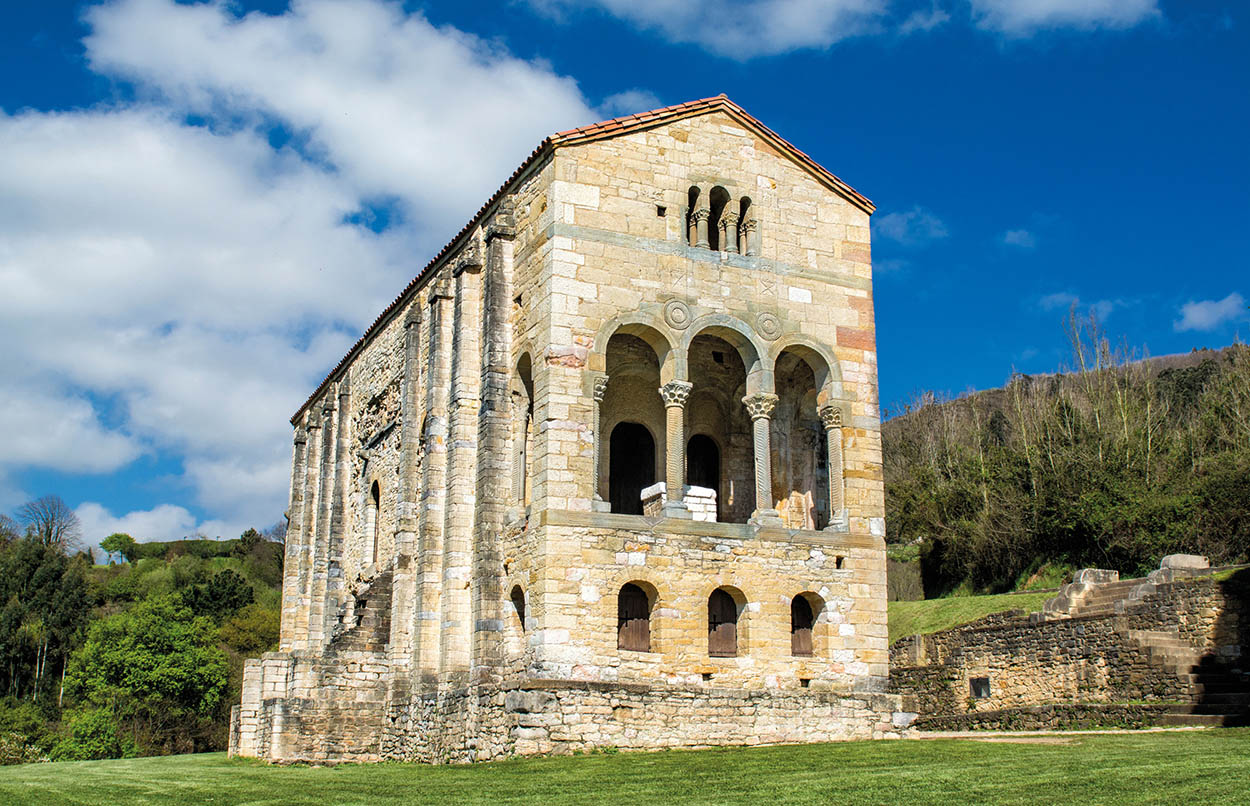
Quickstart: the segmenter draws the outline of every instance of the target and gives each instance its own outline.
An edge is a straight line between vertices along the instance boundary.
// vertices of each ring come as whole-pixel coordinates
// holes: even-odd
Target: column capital
[[[764,418],[770,418],[780,398],[776,394],[768,393],[756,393],[743,397],[742,401],[747,408],[750,416],[753,421]]]
[[[710,209],[706,207],[700,207],[702,208],[697,208],[691,212],[691,218],[696,222],[707,222],[710,218]]]
[[[738,213],[728,209],[726,209],[721,214],[720,220],[725,227],[736,227],[739,217]]]
[[[829,404],[819,407],[818,413],[826,429],[838,428],[842,427],[842,412],[840,407]]]
[[[667,383],[659,388],[659,393],[663,399],[666,408],[677,407],[684,407],[693,388],[693,384],[686,381],[675,380]]]
[[[757,219],[751,218],[747,218],[741,222],[740,227],[744,232],[753,232],[757,230],[758,223]]]
[[[605,375],[598,375],[593,378],[593,399],[597,402],[603,402],[609,382],[609,376]]]

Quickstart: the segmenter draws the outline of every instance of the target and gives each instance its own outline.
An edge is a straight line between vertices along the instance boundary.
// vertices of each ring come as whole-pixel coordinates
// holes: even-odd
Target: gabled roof
[[[375,320],[290,419],[294,425],[301,415],[324,391],[329,384],[372,337],[392,319],[408,299],[441,264],[486,218],[517,180],[560,147],[583,144],[658,127],[678,120],[721,111],[766,141],[781,154],[808,171],[819,181],[868,214],[875,212],[873,203],[722,94],[716,96],[613,119],[556,133],[544,139],[476,213],[460,232],[439,251]]]

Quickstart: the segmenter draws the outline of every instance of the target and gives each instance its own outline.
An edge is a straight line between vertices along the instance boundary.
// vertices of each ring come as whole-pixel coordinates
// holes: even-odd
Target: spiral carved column
[[[831,531],[845,531],[848,526],[844,511],[843,448],[842,425],[842,413],[840,408],[832,405],[824,405],[818,411],[826,430],[828,465],[829,495],[829,524],[826,528]]]
[[[777,395],[769,393],[757,393],[744,397],[743,401],[752,420],[754,460],[756,509],[750,521],[759,525],[780,525],[779,514],[772,506],[771,449],[771,416],[779,399]]]

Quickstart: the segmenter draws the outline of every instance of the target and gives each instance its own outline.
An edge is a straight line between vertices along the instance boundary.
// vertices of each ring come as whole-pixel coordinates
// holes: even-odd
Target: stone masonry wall
[[[909,706],[926,717],[996,711],[1061,703],[1102,703],[1189,700],[1188,683],[1178,676],[1178,671],[1152,659],[1150,649],[1130,637],[1130,630],[1177,633],[1194,647],[1234,663],[1250,651],[1244,629],[1250,573],[1242,572],[1223,582],[1205,578],[1160,585],[1123,614],[1066,618],[1033,623],[1017,610],[1015,616],[1001,614],[957,629],[901,640],[891,647],[890,691],[906,696]],[[969,681],[978,677],[989,677],[990,697],[973,698]]]

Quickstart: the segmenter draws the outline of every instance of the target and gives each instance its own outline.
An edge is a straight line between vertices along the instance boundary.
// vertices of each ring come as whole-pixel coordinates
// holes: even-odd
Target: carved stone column
[[[692,217],[695,223],[696,233],[696,239],[693,245],[700,248],[709,248],[710,244],[708,236],[708,224],[710,217],[710,209],[705,207],[697,209],[692,213]]]
[[[664,401],[666,412],[666,498],[664,506],[664,517],[690,518],[690,514],[683,501],[685,481],[685,448],[684,407],[693,388],[693,384],[685,381],[674,380],[659,388],[659,392]]]
[[[752,420],[754,459],[756,508],[750,521],[755,524],[774,526],[781,525],[779,513],[772,506],[771,449],[771,416],[779,400],[778,395],[762,392],[749,395],[742,399]]]
[[[747,256],[758,256],[759,252],[758,235],[758,221],[752,217],[741,222],[740,227],[742,246],[742,253]]]
[[[827,404],[818,410],[826,431],[827,445],[829,492],[829,525],[825,528],[829,531],[847,531],[847,525],[844,500],[843,462],[842,413],[840,408]]]
[[[593,403],[592,422],[593,432],[592,436],[593,444],[592,471],[592,510],[597,511],[610,511],[610,502],[605,502],[600,493],[600,466],[604,436],[602,432],[601,410],[603,401],[609,381],[609,375],[600,375],[593,378]]]
[[[738,224],[739,214],[726,208],[721,214],[719,225],[722,230],[721,241],[723,250],[729,253],[738,253]]]

